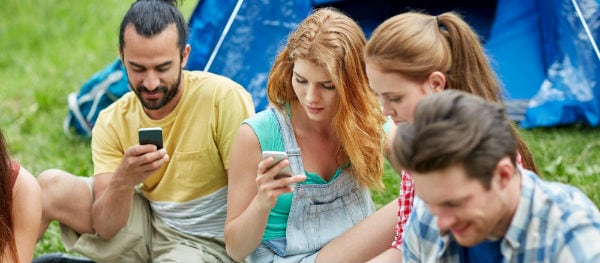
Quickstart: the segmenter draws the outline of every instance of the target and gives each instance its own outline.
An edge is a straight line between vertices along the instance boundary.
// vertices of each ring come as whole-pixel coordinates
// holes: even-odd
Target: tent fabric
[[[492,26],[489,38],[484,46],[494,68],[506,88],[504,96],[507,100],[512,100],[516,99],[527,100],[534,95],[544,78],[543,51],[540,47],[542,46],[539,24],[539,15],[536,9],[536,0],[505,0],[498,2],[495,18]],[[528,72],[524,77],[523,72]]]
[[[340,8],[359,22],[368,37],[375,26],[388,17],[406,10],[423,10],[431,14],[457,9],[482,37],[482,42],[504,87],[504,96],[510,118],[519,122],[525,128],[555,126],[583,122],[591,126],[598,126],[600,122],[600,81],[600,56],[595,42],[599,39],[600,27],[598,4],[600,0],[546,0],[450,1],[337,0],[200,0],[190,19],[190,36],[188,40],[192,49],[186,69],[205,70],[229,77],[240,83],[252,94],[257,112],[267,107],[266,83],[271,64],[289,34],[314,7],[328,5]],[[412,9],[407,5],[419,5]]]
[[[503,84],[503,96],[510,119],[522,122],[527,108],[529,99],[534,95],[544,78],[544,55],[542,45],[540,25],[540,15],[537,10],[537,0],[505,0],[498,2],[494,21],[492,25],[490,35],[484,46],[494,69]]]
[[[413,0],[398,1],[390,0],[289,0],[201,0],[194,10],[189,22],[189,33],[188,41],[192,49],[186,68],[193,70],[204,70],[229,77],[241,84],[251,93],[255,106],[255,111],[259,111],[267,107],[266,82],[270,68],[275,57],[285,43],[287,36],[310,12],[313,8],[324,6],[333,6],[345,12],[358,22],[367,37],[377,25],[387,18],[404,11],[413,9],[420,10],[426,9],[433,13],[440,13],[458,8],[466,14],[467,21],[475,25],[477,31],[487,35],[489,21],[493,14],[489,9],[496,1],[462,0],[446,1],[433,4],[427,1]]]
[[[268,102],[266,94],[266,83],[272,62],[284,43],[288,35],[311,10],[311,2],[304,0],[264,0],[260,1],[252,0],[200,0],[190,19],[190,33],[188,41],[192,47],[187,66],[188,69],[205,70],[232,78],[246,88],[253,97],[256,112],[268,107]]]
[[[546,68],[546,76],[538,92],[530,100],[526,114],[521,126],[525,128],[559,126],[577,123],[583,123],[596,128],[600,123],[600,54],[598,48],[598,39],[600,39],[600,16],[598,0],[553,0],[556,7],[553,11],[552,17],[556,18],[556,33],[555,37],[556,49],[553,62]]]

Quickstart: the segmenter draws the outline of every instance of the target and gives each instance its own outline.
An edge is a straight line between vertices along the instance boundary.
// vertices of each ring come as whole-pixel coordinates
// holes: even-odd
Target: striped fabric
[[[222,238],[224,235],[224,226],[226,214],[227,187],[224,187],[211,194],[195,200],[183,203],[163,202],[150,202],[154,214],[163,222],[173,228],[180,231],[191,235],[211,238],[218,237]]]

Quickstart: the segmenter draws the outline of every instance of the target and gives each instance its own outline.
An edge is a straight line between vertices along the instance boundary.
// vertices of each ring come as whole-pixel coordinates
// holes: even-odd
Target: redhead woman
[[[247,259],[251,262],[313,262],[319,250],[327,243],[370,215],[374,210],[369,189],[382,187],[384,133],[383,128],[384,119],[375,96],[367,82],[362,53],[366,41],[362,30],[354,20],[334,9],[317,9],[301,22],[277,57],[270,73],[267,88],[270,108],[245,121],[241,127],[231,149],[229,177],[228,212],[225,230],[226,247],[230,256],[239,261]],[[273,158],[262,159],[262,151],[285,151],[289,158],[273,166]],[[275,179],[276,175],[288,165],[294,176]]]

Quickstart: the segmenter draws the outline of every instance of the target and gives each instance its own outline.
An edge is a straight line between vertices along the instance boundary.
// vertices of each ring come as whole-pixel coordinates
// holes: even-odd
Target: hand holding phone
[[[269,168],[270,169],[281,161],[288,158],[287,153],[282,151],[264,151],[263,150],[262,155],[263,160],[269,157],[273,157],[274,161],[273,162]],[[290,177],[292,176],[292,172],[290,166],[288,165],[278,172],[278,174],[273,178],[277,180],[284,177]],[[293,190],[296,184],[295,183],[290,185],[288,186]]]
[[[163,148],[162,128],[158,127],[153,127],[151,128],[140,128],[138,132],[139,136],[139,144],[142,145],[148,144],[152,144],[156,145],[157,149],[158,150]]]

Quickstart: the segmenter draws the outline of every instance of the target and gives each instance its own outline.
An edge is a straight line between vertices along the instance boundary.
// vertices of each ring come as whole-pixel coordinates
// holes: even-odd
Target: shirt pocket
[[[170,161],[169,169],[168,173],[175,175],[173,177],[182,188],[197,189],[204,191],[209,191],[209,189],[216,188],[226,184],[227,180],[223,165],[217,154],[206,149],[200,149],[202,150],[187,152],[174,152],[172,159]]]

